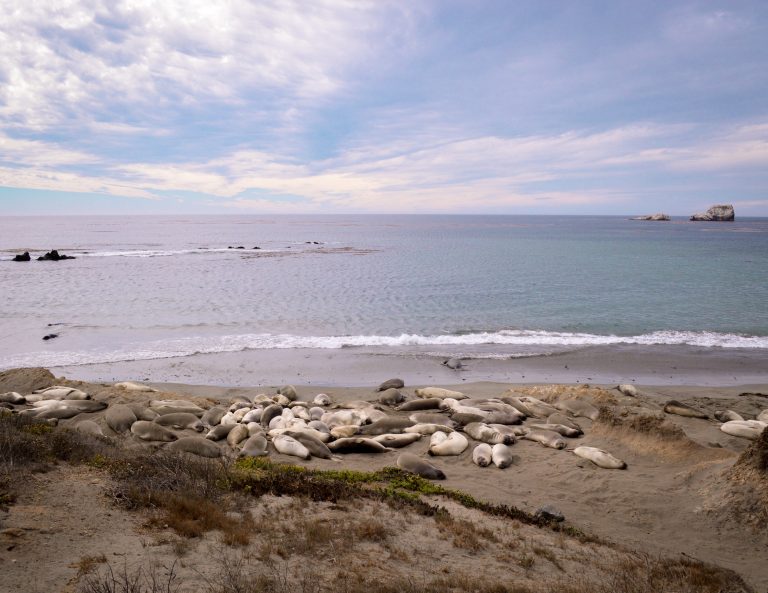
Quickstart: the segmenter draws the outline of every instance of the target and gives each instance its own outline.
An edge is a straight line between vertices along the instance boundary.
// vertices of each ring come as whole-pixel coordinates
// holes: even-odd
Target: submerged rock
[[[732,205],[715,205],[708,209],[707,212],[695,214],[690,217],[690,221],[734,221],[735,217],[734,209]]]

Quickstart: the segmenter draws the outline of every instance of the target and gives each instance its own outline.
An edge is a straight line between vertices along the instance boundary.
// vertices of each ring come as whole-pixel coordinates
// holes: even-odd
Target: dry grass
[[[178,577],[176,564],[166,567],[152,564],[147,567],[141,566],[129,569],[126,563],[117,569],[107,562],[105,568],[94,573],[88,574],[78,588],[78,593],[175,593],[180,590],[181,583]]]
[[[99,564],[103,564],[107,562],[106,557],[102,554],[98,556],[84,556],[76,563],[71,567],[77,569],[77,573],[76,578],[79,579],[86,575],[91,574],[96,569]]]
[[[534,397],[546,402],[551,403],[563,400],[574,399],[584,399],[595,405],[614,405],[619,402],[613,393],[605,389],[584,384],[577,386],[552,384],[554,385],[528,386],[515,387],[514,392]]]
[[[472,522],[462,519],[457,519],[445,511],[435,515],[434,519],[438,529],[443,536],[448,536],[452,538],[453,547],[476,551],[482,550],[488,547],[488,543],[497,543],[498,539],[492,530],[485,527],[481,527]]]

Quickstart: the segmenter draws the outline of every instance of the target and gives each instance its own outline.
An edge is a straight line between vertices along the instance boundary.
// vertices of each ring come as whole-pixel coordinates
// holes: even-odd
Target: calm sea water
[[[37,365],[54,366],[190,355],[196,353],[268,348],[377,348],[384,351],[499,357],[529,356],[602,343],[685,344],[708,348],[768,348],[768,219],[741,219],[734,223],[640,222],[617,217],[456,216],[310,216],[300,217],[222,216],[136,217],[10,217],[0,220],[0,367]],[[35,256],[54,248],[78,258],[70,261],[11,263],[11,255],[28,249]],[[55,340],[42,341],[48,333],[60,334]]]

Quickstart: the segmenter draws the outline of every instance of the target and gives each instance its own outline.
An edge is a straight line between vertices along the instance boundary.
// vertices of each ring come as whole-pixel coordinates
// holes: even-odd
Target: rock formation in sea
[[[20,262],[22,262],[31,261],[31,257],[29,253],[30,252],[24,252],[24,253],[20,255],[18,254],[14,256],[13,261]]]
[[[734,209],[732,205],[728,204],[729,205],[715,205],[708,209],[707,212],[695,214],[690,217],[690,221],[734,221],[735,217]]]
[[[59,254],[57,250],[53,250],[48,252],[43,256],[37,257],[38,261],[58,261],[71,259],[75,259],[75,257],[62,254]]]
[[[666,214],[662,213],[657,213],[655,214],[642,216],[632,217],[631,220],[652,221],[670,221],[670,216]]]

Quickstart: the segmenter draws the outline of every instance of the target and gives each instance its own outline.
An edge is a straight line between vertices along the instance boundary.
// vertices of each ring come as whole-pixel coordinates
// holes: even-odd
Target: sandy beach
[[[758,592],[768,587],[766,519],[765,476],[739,470],[740,457],[753,441],[724,434],[713,416],[716,410],[732,410],[750,419],[768,407],[768,382],[719,386],[635,384],[639,394],[634,398],[617,391],[615,383],[513,383],[470,380],[445,384],[438,381],[407,385],[400,391],[410,400],[417,399],[414,389],[424,385],[440,385],[474,399],[529,395],[551,404],[575,399],[605,410],[599,419],[573,418],[585,435],[569,441],[566,450],[556,450],[522,438],[513,446],[514,462],[509,468],[479,467],[471,462],[475,441],[460,456],[428,457],[429,436],[407,447],[407,451],[429,460],[446,474],[444,487],[467,493],[479,501],[518,508],[532,515],[544,505],[554,506],[565,516],[567,524],[622,550],[648,554],[654,558],[680,558],[705,562],[733,571]],[[175,552],[163,529],[148,529],[146,520],[109,505],[103,494],[111,479],[92,467],[59,465],[52,471],[32,475],[20,490],[15,504],[8,505],[0,516],[2,544],[0,562],[10,591],[32,590],[30,571],[56,549],[57,559],[48,574],[33,573],[38,590],[55,590],[54,583],[69,582],[73,588],[86,573],[78,575],[78,562],[97,548],[135,563],[150,556],[172,562]],[[185,399],[206,408],[261,394],[274,394],[278,386],[196,385],[179,382],[151,383],[158,393],[135,393],[114,387],[108,382],[86,382],[58,377],[54,383],[75,387],[112,406],[118,403],[148,404],[151,399]],[[395,465],[401,449],[378,454],[348,453],[308,461],[277,453],[270,444],[269,460],[323,470],[374,471]],[[377,380],[365,386],[311,385],[295,383],[299,401],[311,401],[321,391],[337,405],[360,400],[369,401],[391,416],[407,418],[410,414],[377,404],[376,384],[389,378],[388,369],[380,369]],[[105,422],[103,410],[61,420],[58,426],[72,428],[86,419],[96,422],[108,438],[119,440],[136,451],[163,448],[159,443],[146,444],[128,434],[114,433]],[[606,470],[571,453],[579,445],[598,446],[627,463],[626,470]],[[434,566],[466,566],[467,550],[454,547],[436,553],[413,533],[408,540],[414,551],[431,549]],[[573,567],[564,572],[544,562],[522,572],[535,580],[552,577],[567,582],[583,571],[575,555]],[[0,392],[30,390],[41,385],[28,382],[29,372],[0,374]],[[216,540],[209,536],[193,540],[180,565],[194,565],[193,558],[205,557]],[[96,505],[90,510],[75,502],[78,518],[57,508],[72,508],[73,500],[50,490],[67,486]],[[669,400],[681,401],[704,413],[708,419],[685,417],[662,411]],[[465,510],[469,521],[501,529],[507,528]],[[391,509],[381,516],[387,525],[401,525],[403,517]],[[152,369],[120,377],[138,380],[153,376]],[[533,527],[524,527],[545,545],[555,545]],[[270,508],[265,498],[254,507],[254,514]],[[55,517],[45,530],[38,523],[43,516]],[[583,552],[594,545],[575,542],[573,547]],[[200,434],[188,429],[177,431],[179,437]],[[221,452],[231,457],[235,452],[224,443]],[[441,368],[420,371],[443,377]],[[80,529],[69,546],[63,543],[74,535],[67,530]],[[655,418],[648,426],[632,419]],[[370,514],[372,509],[359,509],[355,517]],[[465,372],[474,379],[477,368]],[[523,426],[537,421],[529,417]]]

